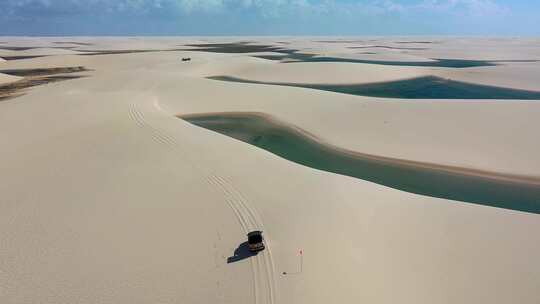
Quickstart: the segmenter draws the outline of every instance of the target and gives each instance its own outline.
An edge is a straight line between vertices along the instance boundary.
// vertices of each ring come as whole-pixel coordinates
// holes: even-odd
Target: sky
[[[329,36],[370,35],[479,35],[502,36],[540,36],[540,0],[535,0],[0,0],[0,35],[56,36],[95,35],[216,35],[325,35]]]

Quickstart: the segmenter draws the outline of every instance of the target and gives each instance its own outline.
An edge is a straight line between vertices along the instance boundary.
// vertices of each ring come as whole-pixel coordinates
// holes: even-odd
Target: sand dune
[[[539,79],[540,75],[540,63],[524,63],[522,64],[517,63],[513,64],[503,64],[492,69],[486,68],[472,68],[466,73],[461,73],[451,70],[443,70],[435,72],[434,74],[447,78],[457,80],[482,84],[506,87],[512,87],[517,89],[530,90],[540,90],[540,83],[534,79]]]
[[[20,50],[4,50],[0,48],[0,56],[38,56],[61,55],[67,55],[78,54],[79,52],[73,50],[60,48],[35,48]]]
[[[20,77],[15,76],[2,73],[0,73],[0,84],[4,84],[14,82],[21,79]]]
[[[290,162],[264,150],[178,119],[176,115],[216,112],[259,112],[293,124],[336,147],[370,155],[534,178],[540,177],[540,145],[537,139],[540,105],[537,101],[487,101],[393,100],[340,94],[300,88],[221,82],[205,79],[210,73],[272,79],[289,77],[296,82],[388,79],[421,72],[447,74],[453,77],[519,86],[520,77],[532,89],[537,65],[517,63],[492,67],[452,70],[445,68],[392,68],[363,64],[280,63],[240,54],[176,51],[91,56],[61,55],[3,62],[2,69],[27,69],[85,66],[87,77],[29,88],[25,95],[0,102],[0,194],[0,303],[371,303],[538,303],[540,241],[533,234],[540,229],[540,215],[413,194],[361,180],[318,170]],[[534,59],[538,45],[530,40],[493,41],[437,38],[437,46],[429,45],[430,50],[408,52],[424,58],[471,57],[468,52],[484,50],[486,59],[501,58]],[[185,44],[238,42],[239,38],[95,38],[6,38],[8,45],[49,47],[61,42],[91,43],[74,49],[125,49],[174,48]],[[232,263],[226,262],[244,241],[246,231],[263,229],[268,250]],[[286,40],[288,48],[314,52],[328,46],[327,57],[351,44],[312,42],[326,38],[297,38]],[[248,38],[260,44],[284,42],[284,37]],[[369,44],[393,45],[404,38],[386,38]],[[192,62],[181,62],[181,57],[192,57]],[[303,250],[302,272],[298,250]],[[482,60],[483,53],[476,53],[473,59]],[[379,49],[379,53],[405,51]]]
[[[540,214],[540,205],[537,200],[540,195],[540,178],[528,176],[508,175],[492,172],[398,159],[366,154],[341,148],[325,142],[316,136],[290,123],[284,122],[266,114],[253,112],[225,112],[178,116],[193,124],[234,138],[266,150],[285,159],[316,169],[358,178],[408,192],[453,200]]]
[[[300,81],[300,83],[307,84],[338,84],[354,82],[355,83],[370,83],[388,81],[412,78],[427,75],[429,71],[419,68],[407,68],[393,67],[378,65],[367,67],[363,64],[352,65],[344,63],[317,62],[313,63],[305,63],[285,64],[275,63],[268,65],[257,64],[250,68],[235,71],[227,76],[240,76],[251,81],[274,82],[284,83]],[[326,73],[319,73],[322,69]]]
[[[0,100],[22,95],[24,93],[24,89],[45,84],[84,77],[81,73],[88,72],[88,70],[81,66],[76,67],[65,67],[45,68],[23,69],[10,69],[0,70],[4,76],[5,83],[0,83]]]
[[[282,120],[291,122],[338,146],[369,154],[479,169],[489,168],[493,171],[524,175],[539,175],[537,169],[539,160],[534,157],[539,148],[537,142],[532,140],[537,123],[534,118],[538,115],[537,101],[520,101],[428,100],[418,101],[414,100],[380,99],[298,88],[235,83],[207,80],[185,79],[181,88],[174,82],[162,82],[159,86],[162,103],[165,107],[179,114],[238,111],[252,111],[270,114]],[[210,91],[218,96],[227,96],[228,103],[215,104],[200,96],[201,91]],[[174,96],[181,96],[183,103],[171,102],[175,100]],[[478,117],[491,117],[497,119],[484,119],[479,124]]]

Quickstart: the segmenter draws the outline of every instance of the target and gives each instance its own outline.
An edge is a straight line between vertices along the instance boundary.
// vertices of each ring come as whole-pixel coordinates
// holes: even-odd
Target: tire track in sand
[[[181,153],[184,161],[188,161],[194,169],[202,173],[205,177],[205,182],[209,184],[210,188],[218,191],[224,198],[227,204],[231,209],[239,222],[241,227],[245,234],[253,230],[264,230],[264,226],[260,216],[254,207],[252,207],[245,195],[235,187],[226,179],[214,173],[212,169],[201,165],[202,161],[194,157],[183,148],[176,139],[165,130],[151,124],[148,118],[136,103],[131,103],[129,107],[129,117],[134,121],[136,125],[149,133],[152,139],[159,144]],[[253,279],[253,290],[255,298],[255,303],[267,303],[274,304],[276,295],[276,285],[275,268],[270,246],[267,241],[266,249],[250,259]],[[163,112],[154,106],[158,112]],[[262,280],[266,283],[263,286]],[[154,101],[154,105],[158,104]]]
[[[134,120],[137,125],[138,126],[144,129],[150,133],[152,139],[157,142],[164,145],[171,147],[177,146],[177,143],[174,138],[168,135],[161,130],[151,125],[146,118],[143,113],[136,104],[130,104],[129,114],[131,119]]]
[[[246,235],[249,231],[256,230],[264,230],[264,226],[260,216],[253,206],[251,206],[243,193],[236,189],[232,184],[222,177],[214,174],[207,177],[210,183],[220,188],[225,194],[225,199],[236,215]],[[255,287],[256,303],[260,303],[261,299],[265,303],[275,303],[275,296],[276,281],[274,263],[269,244],[267,243],[266,249],[255,256],[251,258],[255,276]],[[265,287],[261,286],[260,277],[264,275]]]

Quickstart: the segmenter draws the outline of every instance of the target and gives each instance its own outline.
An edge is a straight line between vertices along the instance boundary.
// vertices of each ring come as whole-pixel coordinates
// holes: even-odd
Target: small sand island
[[[532,38],[507,39],[428,37],[347,38],[273,37],[186,37],[65,37],[30,38],[4,37],[0,45],[0,220],[0,303],[296,303],[300,304],[357,303],[382,304],[505,303],[540,304],[540,142],[540,40]]]

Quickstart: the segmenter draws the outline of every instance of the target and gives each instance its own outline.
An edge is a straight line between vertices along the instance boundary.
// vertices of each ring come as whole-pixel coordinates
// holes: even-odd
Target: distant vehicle
[[[248,246],[250,251],[253,252],[257,252],[261,251],[265,249],[264,240],[263,241],[262,231],[252,231],[247,234],[248,240]]]
[[[181,61],[185,61],[183,62],[187,61],[191,61],[191,58],[189,57],[185,57],[181,59],[183,60]]]

